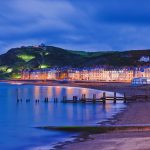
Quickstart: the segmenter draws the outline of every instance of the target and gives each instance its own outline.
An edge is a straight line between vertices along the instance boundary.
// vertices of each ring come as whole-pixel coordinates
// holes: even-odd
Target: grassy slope
[[[51,46],[48,46],[43,48],[39,47],[29,47],[15,48],[10,50],[6,53],[2,55],[0,55],[0,73],[0,78],[9,77],[9,75],[15,74],[24,69],[36,69],[42,67],[40,66],[48,67],[52,67],[56,66],[60,67],[67,66],[77,67],[90,66],[97,66],[102,65],[117,66],[115,67],[122,66],[130,66],[145,65],[145,63],[141,63],[138,61],[140,57],[144,55],[149,56],[150,56],[150,50],[129,51],[123,52],[93,52],[75,51],[71,51]],[[14,72],[10,73],[7,73],[7,69],[2,71],[1,67],[4,68],[12,68]],[[148,65],[147,62],[146,65]]]

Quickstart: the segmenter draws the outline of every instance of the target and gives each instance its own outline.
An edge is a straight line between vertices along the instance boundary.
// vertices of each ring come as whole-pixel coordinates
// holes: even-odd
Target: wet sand
[[[74,150],[100,150],[150,150],[150,131],[143,131],[145,130],[137,132],[138,131],[115,131],[107,133],[101,134],[97,134],[89,135],[89,139],[82,142],[77,142],[69,144],[66,144],[62,147],[56,150],[71,150],[69,149]],[[112,125],[150,125],[150,102],[138,102],[130,104],[129,105],[125,111],[118,116],[117,117],[117,121]]]
[[[115,132],[104,134],[102,134],[90,135],[90,139],[86,141],[82,142],[75,143],[66,145],[59,149],[62,150],[99,150],[150,150],[150,144],[149,146],[150,140],[150,132],[146,131],[140,132],[129,132],[125,131],[127,132]]]

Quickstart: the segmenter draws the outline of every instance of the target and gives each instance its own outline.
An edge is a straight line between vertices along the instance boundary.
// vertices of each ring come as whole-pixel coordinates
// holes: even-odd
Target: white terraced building
[[[71,80],[81,80],[98,81],[131,81],[133,78],[133,72],[134,71],[125,69],[115,70],[116,69],[111,70],[101,69],[97,68],[99,69],[84,70],[80,71],[76,71],[68,73],[68,78]]]
[[[77,80],[96,81],[122,81],[129,82],[134,78],[138,78],[143,77],[150,78],[150,67],[146,67],[144,68],[140,68],[128,69],[124,68],[120,69],[109,69],[101,68],[85,69],[79,70],[75,69],[71,70],[71,69],[63,71],[59,70],[51,69],[45,69],[29,71],[24,71],[22,74],[22,79],[27,80],[48,80],[63,79],[63,78],[71,80]]]

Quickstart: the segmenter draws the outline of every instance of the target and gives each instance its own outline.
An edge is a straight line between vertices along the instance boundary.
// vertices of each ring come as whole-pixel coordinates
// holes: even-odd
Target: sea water
[[[71,133],[56,131],[48,131],[40,129],[34,127],[49,126],[77,126],[90,125],[94,125],[98,122],[105,121],[109,119],[115,114],[125,107],[122,101],[114,105],[113,102],[108,102],[104,105],[99,103],[100,104],[86,103],[62,103],[61,101],[63,96],[67,96],[67,99],[72,99],[72,96],[76,96],[81,97],[82,94],[86,94],[86,96],[90,98],[94,94],[96,94],[98,98],[102,96],[103,91],[96,90],[90,89],[73,87],[55,86],[47,86],[25,85],[19,85],[4,83],[0,83],[0,150],[29,150],[48,149],[56,142],[65,140],[75,133]],[[49,102],[45,104],[44,100],[45,96],[49,98]],[[54,104],[54,97],[58,97],[58,102]],[[107,95],[111,96],[114,94],[111,92],[106,92]],[[40,100],[39,104],[35,102],[36,98]],[[23,101],[21,102],[17,102],[17,97]],[[31,99],[27,104],[26,99]],[[117,94],[117,96],[121,96],[121,94]]]

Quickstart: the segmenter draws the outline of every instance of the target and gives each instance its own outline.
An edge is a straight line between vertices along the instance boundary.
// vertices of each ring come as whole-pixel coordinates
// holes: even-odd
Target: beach
[[[92,134],[88,136],[90,137],[86,139],[81,142],[76,142],[64,144],[63,147],[59,148],[56,149],[58,150],[62,149],[67,150],[71,150],[69,149],[76,150],[76,149],[81,150],[107,150],[150,150],[150,144],[149,146],[150,138],[150,130],[144,130],[143,128],[143,131],[114,131],[106,133],[100,134]],[[150,110],[149,111],[150,106],[150,102],[137,102],[135,103],[129,104],[129,105],[125,111],[117,116],[117,120],[112,124],[114,125],[150,125],[150,114],[149,116]]]
[[[68,150],[72,149],[73,150],[77,150],[75,149],[82,150],[128,150],[149,150],[150,148],[149,141],[150,143],[150,131],[138,131],[140,132],[134,131],[117,131],[113,132],[112,132],[101,134],[99,134],[89,135],[89,139],[83,142],[78,142],[70,144],[65,145],[60,149]],[[129,103],[128,106],[125,111],[124,111],[118,115],[116,117],[114,122],[110,122],[114,125],[150,125],[150,102],[142,101],[138,102]],[[149,86],[139,87],[133,87],[128,83],[105,83],[101,84],[95,83],[95,85],[90,85],[91,83],[89,84],[82,84],[82,86],[90,87],[103,90],[114,91],[124,93],[125,91],[127,95],[142,94],[149,94]]]
[[[150,130],[145,130],[141,131],[114,131],[106,133],[100,134],[91,134],[86,137],[87,138],[77,137],[75,141],[71,142],[66,142],[59,144],[56,147],[57,150],[63,150],[61,149],[68,150],[86,150],[128,150],[150,150],[150,144],[149,146],[150,138]],[[46,82],[39,81],[37,82],[24,82],[24,84],[30,84],[55,86],[56,85],[65,86],[80,87],[96,89],[110,91],[121,93],[126,93],[127,96],[132,96],[137,94],[140,95],[150,95],[150,87],[148,84],[147,86],[135,87],[131,86],[130,83],[102,82],[71,82],[64,84],[59,83],[54,81]],[[112,125],[150,125],[150,101],[148,100],[142,100],[140,101],[135,101],[127,103],[127,105],[128,105],[124,111],[119,114],[116,115],[109,123]]]
[[[134,131],[117,131],[113,132],[112,132],[101,134],[97,134],[89,135],[89,138],[85,139],[80,142],[78,140],[73,142],[74,143],[67,143],[62,146],[58,147],[57,150],[61,149],[68,150],[72,149],[73,150],[103,150],[150,150],[150,144],[149,146],[150,138],[150,131],[138,131],[140,132]],[[122,112],[116,116],[115,117],[111,123],[111,124],[116,125],[150,125],[150,102],[148,101],[143,101],[145,100],[142,101],[129,103],[127,108]],[[112,91],[122,93],[126,93],[126,95],[130,96],[138,94],[149,95],[150,93],[150,86],[134,87],[129,84],[131,83],[115,83],[111,82],[113,83],[82,83],[70,84],[70,86],[77,86],[91,88],[109,91]]]

